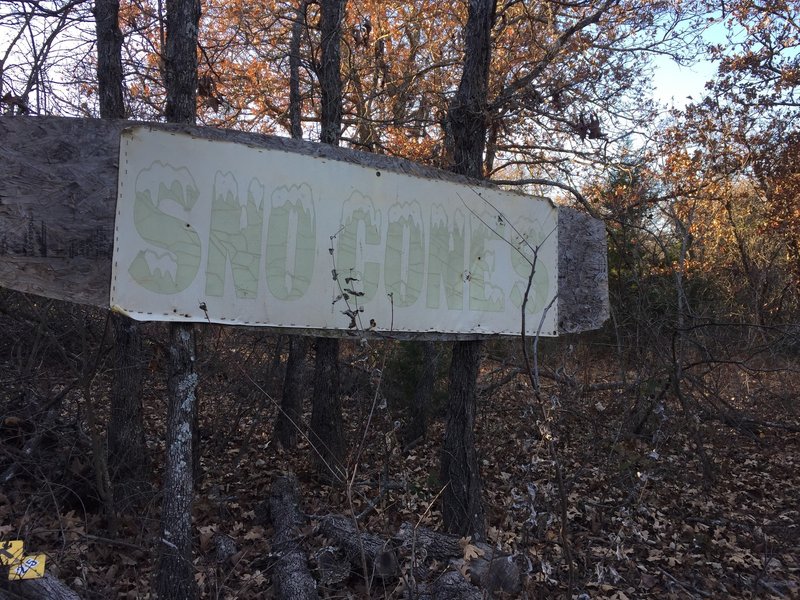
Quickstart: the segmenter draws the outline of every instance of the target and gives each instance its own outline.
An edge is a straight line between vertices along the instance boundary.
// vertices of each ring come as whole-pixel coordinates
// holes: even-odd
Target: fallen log
[[[306,556],[299,546],[299,531],[303,518],[298,508],[299,502],[299,486],[295,477],[291,475],[278,478],[273,484],[270,494],[269,502],[271,518],[275,532],[273,539],[273,553],[277,559],[272,572],[272,578],[276,597],[286,600],[318,600],[317,585],[309,570]]]
[[[430,584],[420,584],[417,588],[412,596],[418,600],[481,600],[483,596],[482,592],[463,577],[459,571],[449,570],[442,575]]]
[[[404,522],[395,538],[411,554],[420,560],[431,559],[441,560],[463,556],[463,547],[458,536],[440,533],[424,527],[415,526],[408,522]]]
[[[500,591],[513,595],[517,593],[521,582],[520,572],[511,556],[497,552],[490,546],[482,542],[470,542],[470,551],[465,553],[466,541],[456,536],[439,532],[423,527],[417,527],[406,521],[401,526],[395,540],[401,544],[402,548],[410,553],[415,563],[430,559],[440,560],[459,559],[456,563],[465,567],[464,571],[469,573],[470,582],[486,590],[491,594]]]
[[[351,518],[337,515],[329,515],[321,518],[319,530],[325,536],[333,540],[344,552],[351,564],[358,568],[362,568],[365,560],[368,571],[367,576],[385,579],[399,575],[400,569],[397,557],[390,541],[384,539],[374,534],[358,531]]]
[[[55,577],[46,573],[43,577],[36,579],[32,579],[19,581],[5,582],[1,584],[0,593],[0,600],[80,600],[80,596],[64,583]]]

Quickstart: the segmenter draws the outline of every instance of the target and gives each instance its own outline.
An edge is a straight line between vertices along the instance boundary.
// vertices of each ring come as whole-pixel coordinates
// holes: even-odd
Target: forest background
[[[303,512],[291,537],[324,597],[441,597],[446,573],[458,573],[461,597],[793,597],[799,593],[798,390],[800,240],[798,103],[800,3],[791,1],[645,0],[458,2],[322,2],[8,0],[0,6],[0,110],[19,119],[50,115],[180,121],[302,138],[400,157],[554,198],[603,219],[607,227],[611,318],[601,331],[551,340],[490,340],[480,345],[306,340],[246,329],[192,328],[199,403],[190,494],[189,555],[178,561],[191,580],[184,597],[262,597],[275,592],[286,548],[275,513],[276,482],[287,482]],[[165,596],[165,502],[173,499],[164,448],[170,432],[164,410],[172,391],[163,366],[172,360],[180,330],[127,322],[99,311],[2,290],[2,480],[0,533],[46,554],[56,596],[147,598],[155,587]],[[652,62],[660,56],[685,65],[710,58],[719,66],[701,94],[669,111],[652,99]],[[176,58],[168,19],[181,8],[198,11],[190,110],[175,108]],[[450,532],[457,551],[438,555],[432,545],[419,552],[412,532]],[[478,122],[481,148],[467,171],[460,136]],[[450,485],[452,450],[466,470],[464,486]],[[483,68],[477,94],[464,101],[469,74]],[[115,77],[122,82],[116,103],[104,95]],[[382,539],[375,554],[357,531]],[[702,36],[709,27],[728,32],[723,41]],[[9,587],[0,594],[26,594],[23,587]]]

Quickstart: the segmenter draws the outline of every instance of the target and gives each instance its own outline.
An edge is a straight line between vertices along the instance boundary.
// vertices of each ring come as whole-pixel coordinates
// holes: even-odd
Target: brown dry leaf
[[[465,579],[469,579],[469,574],[470,570],[469,566],[466,561],[460,560],[458,565],[458,569],[461,574]]]
[[[464,560],[469,561],[475,558],[484,556],[485,552],[481,549],[471,544],[466,544],[464,547]]]
[[[264,531],[263,527],[259,526],[255,526],[248,531],[243,537],[244,539],[249,541],[256,540],[264,538]]]
[[[210,548],[211,540],[217,531],[217,525],[208,525],[206,526],[202,526],[198,528],[199,534],[200,547],[202,552],[207,552]]]
[[[647,573],[642,573],[640,581],[640,586],[644,589],[648,590],[655,586],[658,581],[656,577],[652,575]]]
[[[123,554],[120,556],[120,560],[124,566],[133,566],[141,564],[141,561],[127,554]]]

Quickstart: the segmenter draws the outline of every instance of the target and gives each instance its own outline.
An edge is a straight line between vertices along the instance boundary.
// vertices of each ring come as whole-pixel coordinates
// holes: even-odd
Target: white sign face
[[[547,200],[433,179],[425,179],[327,159],[227,142],[211,141],[141,127],[122,133],[120,171],[110,306],[139,320],[192,321],[337,331],[344,335],[361,331],[456,334],[520,334],[521,311],[531,271],[533,276],[526,306],[527,334],[557,335],[557,210]]]

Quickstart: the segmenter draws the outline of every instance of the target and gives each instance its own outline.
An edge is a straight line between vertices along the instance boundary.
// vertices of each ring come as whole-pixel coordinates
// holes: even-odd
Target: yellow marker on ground
[[[21,540],[13,540],[6,542],[0,542],[0,564],[8,566],[20,562],[24,551],[23,547],[25,543]]]
[[[23,557],[19,563],[10,565],[9,570],[9,580],[13,580],[34,579],[44,577],[46,555],[42,554]]]
[[[0,542],[0,565],[9,566],[9,571],[8,580],[14,580],[31,579],[40,578],[44,576],[46,556],[44,554],[23,556],[24,548],[24,542],[20,540],[11,540],[13,541]]]

